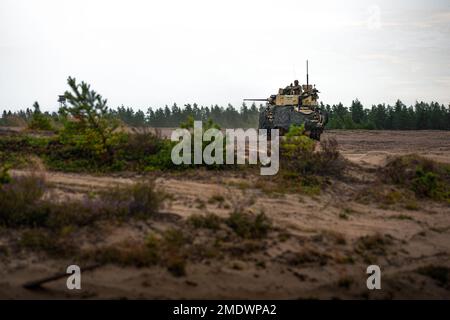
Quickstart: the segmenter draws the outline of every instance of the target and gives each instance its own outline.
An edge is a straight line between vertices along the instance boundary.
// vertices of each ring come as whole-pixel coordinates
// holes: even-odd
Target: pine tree
[[[84,82],[77,84],[75,78],[68,77],[68,84],[72,92],[66,90],[65,95],[68,105],[61,108],[61,114],[71,117],[66,119],[64,129],[61,136],[66,143],[70,143],[92,151],[98,155],[106,155],[108,161],[112,161],[114,153],[114,146],[118,141],[119,134],[116,131],[119,125],[117,119],[111,116],[111,112],[107,106],[107,100],[103,99],[101,95],[90,89],[90,85]]]
[[[350,108],[351,116],[352,119],[354,123],[359,124],[360,124],[365,120],[364,117],[365,115],[363,106],[357,98],[356,100],[352,101],[352,104]]]

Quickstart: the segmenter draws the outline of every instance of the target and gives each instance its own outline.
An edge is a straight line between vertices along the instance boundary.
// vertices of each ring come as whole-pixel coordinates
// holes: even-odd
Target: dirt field
[[[331,130],[324,133],[323,138],[334,137],[339,142],[340,150],[348,159],[357,163],[369,165],[380,165],[388,155],[395,155],[412,153],[416,153],[430,158],[440,162],[450,163],[450,131],[393,131],[339,130]]]
[[[247,244],[260,246],[249,253],[237,253],[240,243],[231,244],[234,253],[221,258],[188,260],[185,276],[176,277],[160,266],[141,268],[108,264],[82,275],[82,291],[65,290],[65,279],[51,282],[42,290],[32,291],[21,288],[25,282],[60,272],[74,262],[69,259],[55,259],[43,254],[18,249],[13,255],[0,255],[0,298],[36,298],[41,299],[64,298],[139,298],[162,299],[172,298],[205,299],[240,299],[356,298],[450,298],[449,281],[423,271],[425,267],[436,266],[440,270],[450,267],[450,208],[448,204],[425,200],[412,204],[399,202],[391,204],[359,201],[361,197],[379,186],[375,172],[392,155],[415,153],[443,162],[450,163],[450,132],[424,131],[328,131],[323,137],[336,137],[342,153],[350,162],[345,179],[333,179],[320,194],[272,193],[261,188],[259,178],[246,172],[214,172],[202,170],[185,174],[157,175],[157,186],[172,196],[163,214],[150,221],[101,226],[72,238],[89,247],[116,243],[129,239],[142,239],[150,231],[182,226],[190,215],[212,213],[225,218],[234,207],[242,207],[253,213],[264,212],[271,220],[275,229],[264,239]],[[47,172],[46,177],[59,195],[78,196],[117,184],[128,184],[141,178],[132,174],[101,176]],[[369,264],[379,264],[382,274],[382,290],[369,291],[366,286],[366,269]],[[8,246],[15,232],[0,229],[0,246]],[[214,240],[216,235],[206,232],[197,233],[196,237]],[[225,201],[218,203],[210,200],[219,194]],[[15,170],[14,175],[28,174],[27,170]]]

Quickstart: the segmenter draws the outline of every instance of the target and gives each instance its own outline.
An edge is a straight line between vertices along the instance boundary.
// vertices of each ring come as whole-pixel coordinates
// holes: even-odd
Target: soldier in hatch
[[[315,84],[312,91],[312,92],[313,99],[317,100],[319,97],[318,98],[318,93],[320,93],[320,91],[316,89]]]
[[[295,95],[300,95],[302,93],[302,89],[300,85],[299,86],[299,81],[297,80],[294,81],[294,86],[292,88],[292,94]]]
[[[292,83],[290,85],[285,87],[283,90],[283,94],[286,95],[290,95],[292,91],[293,86]]]

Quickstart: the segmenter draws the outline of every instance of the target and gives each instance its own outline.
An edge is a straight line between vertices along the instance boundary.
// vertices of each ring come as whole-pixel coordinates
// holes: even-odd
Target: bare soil
[[[342,153],[350,160],[360,164],[371,165],[379,165],[383,164],[387,156],[415,153],[432,159],[441,162],[450,163],[450,131],[437,131],[433,130],[411,131],[363,130],[329,130],[324,133],[323,138],[333,137],[337,139]]]

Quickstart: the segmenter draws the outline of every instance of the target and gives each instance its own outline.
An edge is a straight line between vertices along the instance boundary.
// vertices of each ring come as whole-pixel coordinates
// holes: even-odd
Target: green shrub
[[[160,258],[159,255],[158,248],[145,245],[139,242],[125,241],[110,246],[95,250],[91,252],[85,253],[85,258],[94,259],[101,263],[111,263],[126,266],[145,267],[157,264]]]
[[[186,274],[186,253],[184,249],[189,242],[182,232],[176,229],[168,229],[160,236],[151,233],[144,242],[138,241],[123,241],[107,247],[97,249],[84,254],[85,258],[90,259],[94,259],[99,262],[104,263],[112,263],[125,266],[146,267],[154,265],[158,265],[165,266],[169,272],[178,277]]]
[[[207,229],[218,230],[219,229],[222,222],[222,219],[218,216],[214,214],[210,213],[209,213],[205,215],[191,215],[188,219],[188,223],[189,223],[196,228],[203,228]]]
[[[375,234],[373,235],[369,235],[360,237],[356,242],[356,251],[364,254],[368,252],[373,253],[379,255],[385,255],[386,253],[387,247],[393,243],[392,237],[388,235]]]
[[[15,227],[41,227],[56,231],[66,226],[83,226],[90,225],[100,219],[119,219],[140,218],[145,219],[158,212],[165,198],[164,193],[156,190],[154,182],[150,180],[122,187],[107,191],[94,198],[86,197],[79,200],[67,200],[63,202],[54,201],[48,197],[43,197],[48,188],[43,177],[34,175],[20,176],[12,179],[10,183],[0,185],[0,226]]]
[[[164,140],[159,134],[155,133],[148,128],[143,128],[135,129],[133,128],[131,133],[124,136],[124,138],[121,143],[117,148],[117,157],[124,160],[136,162],[141,163],[148,156],[157,154],[164,146]]]
[[[2,184],[6,184],[10,182],[11,182],[11,177],[8,172],[9,168],[8,166],[0,166],[0,185]]]
[[[45,210],[40,210],[40,202],[45,190],[45,182],[43,178],[35,175],[31,175],[29,176],[20,176],[13,179],[10,183],[6,184],[0,185],[0,225],[13,226],[39,226],[45,223],[48,217],[48,212]]]
[[[368,186],[359,191],[356,197],[357,200],[363,203],[367,204],[373,202],[381,208],[385,209],[391,206],[401,205],[403,207],[409,210],[413,210],[418,208],[416,197],[414,192],[410,190],[400,188],[397,186],[387,185],[378,183],[378,184]]]
[[[164,232],[162,242],[161,240],[162,260],[163,264],[167,266],[168,271],[173,275],[178,277],[186,275],[186,267],[187,253],[184,249],[186,245],[190,242],[188,237],[180,230],[171,228]]]
[[[146,171],[159,170],[180,170],[185,169],[189,167],[188,165],[175,165],[172,161],[171,155],[172,149],[176,143],[169,140],[162,140],[161,142],[160,149],[154,154],[149,155],[144,158],[145,168]]]
[[[49,131],[53,130],[53,127],[51,123],[51,119],[46,115],[41,112],[40,109],[38,102],[35,102],[33,106],[34,110],[33,114],[28,124],[28,128],[34,130],[40,130]]]
[[[385,167],[379,171],[379,175],[382,181],[401,185],[408,188],[414,192],[417,197],[428,198],[450,202],[450,166],[446,164],[442,164],[416,155],[409,155],[396,157],[390,160]]]
[[[31,175],[29,176],[20,176],[12,179],[10,183],[0,186],[0,201],[2,205],[0,208],[0,224],[9,227],[38,227],[47,228],[50,230],[58,230],[63,227],[72,225],[79,226],[83,226],[88,225],[109,213],[112,209],[107,204],[101,203],[97,200],[84,199],[80,200],[69,200],[62,203],[53,201],[52,199],[43,197],[48,188],[46,184],[45,179],[41,176]]]
[[[265,237],[271,228],[271,222],[264,213],[253,215],[236,211],[235,211],[225,220],[226,224],[239,236],[243,238],[252,239],[257,239]]]
[[[223,203],[225,200],[224,196],[219,194],[216,194],[212,196],[208,201],[208,203]]]
[[[60,257],[61,256],[72,256],[76,253],[76,249],[71,242],[64,239],[56,238],[54,234],[45,230],[35,229],[27,230],[21,235],[19,244],[23,247],[35,251],[44,251],[49,254]]]
[[[26,135],[18,135],[14,136],[0,136],[0,150],[10,153],[31,154],[35,154],[37,155],[45,153],[47,146],[54,138],[44,137],[37,137]]]
[[[282,141],[281,140],[280,155],[283,172],[285,177],[294,178],[309,175],[340,175],[345,167],[345,162],[338,150],[338,145],[335,139],[325,140],[321,142],[321,150],[315,152],[315,141],[305,135],[304,125],[298,126],[292,125]]]
[[[214,164],[206,164],[202,163],[201,165],[197,165],[193,164],[188,166],[187,165],[183,166],[176,166],[178,167],[185,168],[203,166],[207,169],[218,170],[235,168],[235,166],[231,165],[212,163]],[[202,122],[202,136],[208,129],[214,129],[221,130],[220,126],[211,119],[206,120]],[[190,130],[191,132],[194,128],[194,118],[190,115],[186,121],[180,124],[181,128]],[[222,154],[224,160],[225,162],[226,156],[227,137],[225,136],[223,139],[222,144],[219,143],[218,148]],[[206,147],[217,142],[213,138],[212,141],[202,141],[202,154]],[[194,138],[192,135],[191,140],[191,163],[193,163],[194,157]]]
[[[287,133],[281,143],[281,150],[280,156],[282,160],[282,168],[285,172],[285,176],[294,177],[310,173],[313,166],[313,154],[315,145],[314,141],[305,135],[304,126],[296,126],[292,125]]]
[[[417,195],[425,197],[434,197],[439,196],[436,194],[439,187],[439,183],[437,174],[430,172],[424,172],[422,168],[418,167],[416,171],[416,178],[412,179],[412,183],[411,187]]]
[[[298,252],[291,252],[289,251],[284,254],[284,258],[289,265],[294,266],[300,266],[306,264],[312,263],[316,263],[322,266],[327,264],[327,263],[330,258],[331,257],[327,254],[311,248],[306,248]]]
[[[429,266],[420,267],[417,271],[418,273],[429,277],[436,281],[439,286],[444,287],[450,289],[450,268],[445,266],[441,266],[427,265]]]
[[[314,154],[315,158],[315,173],[321,175],[340,176],[343,172],[346,166],[346,162],[341,154],[338,149],[338,144],[337,140],[333,138],[329,138],[321,141],[320,144],[320,150]]]
[[[105,203],[114,208],[114,214],[118,216],[131,217],[146,218],[150,217],[159,210],[165,198],[165,194],[161,191],[157,191],[153,179],[140,182],[127,186],[120,186],[105,192],[100,195],[100,200]]]

